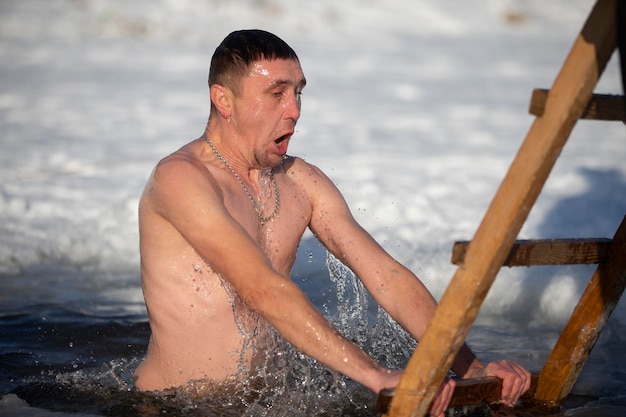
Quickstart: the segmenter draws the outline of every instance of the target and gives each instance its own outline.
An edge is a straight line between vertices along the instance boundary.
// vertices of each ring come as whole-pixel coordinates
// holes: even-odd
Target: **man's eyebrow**
[[[285,79],[279,79],[273,81],[269,84],[268,89],[270,89],[286,85],[289,86],[294,84],[291,80]],[[306,79],[302,78],[299,82],[295,83],[296,86],[302,88],[306,85]]]

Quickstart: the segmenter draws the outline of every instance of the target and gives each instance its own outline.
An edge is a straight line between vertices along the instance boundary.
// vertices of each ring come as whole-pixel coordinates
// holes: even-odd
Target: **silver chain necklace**
[[[206,135],[204,137],[206,142],[209,146],[215,155],[235,177],[240,184],[250,200],[257,215],[261,226],[262,226],[277,215],[280,207],[280,198],[277,183],[272,171],[270,170],[270,178],[272,180],[275,198],[275,206],[273,212],[267,217],[262,216],[262,214],[254,198],[248,188],[240,177],[227,161],[218,151]]]

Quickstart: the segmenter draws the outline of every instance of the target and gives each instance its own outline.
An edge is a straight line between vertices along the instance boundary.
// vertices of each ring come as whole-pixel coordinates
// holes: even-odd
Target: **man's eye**
[[[281,99],[283,96],[283,92],[275,92],[273,93],[274,95],[277,99]]]

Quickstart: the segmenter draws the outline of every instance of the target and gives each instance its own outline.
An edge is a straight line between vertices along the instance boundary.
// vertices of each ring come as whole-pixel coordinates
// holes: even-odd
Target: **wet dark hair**
[[[285,42],[277,36],[267,31],[254,29],[235,31],[229,34],[216,49],[211,60],[208,81],[209,87],[215,83],[229,88],[237,94],[239,81],[248,71],[252,63],[262,60],[273,60],[282,59],[299,61],[295,51]]]

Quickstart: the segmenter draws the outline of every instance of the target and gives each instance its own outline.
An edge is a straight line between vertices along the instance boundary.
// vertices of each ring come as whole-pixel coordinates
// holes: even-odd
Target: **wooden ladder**
[[[626,216],[612,239],[572,239],[520,241],[516,239],[549,174],[578,119],[589,118],[624,121],[624,97],[594,95],[593,91],[616,46],[616,0],[597,0],[550,90],[535,90],[529,111],[536,116],[526,137],[490,205],[471,242],[455,242],[452,262],[459,265],[437,308],[433,318],[409,362],[399,384],[393,392],[382,392],[379,396],[379,410],[389,417],[425,416],[430,404],[464,341],[501,266],[594,263],[599,264],[587,287],[540,373],[533,376],[533,386],[528,394],[533,400],[550,408],[560,406],[568,395],[600,333],[622,294],[626,283]],[[500,381],[496,378],[484,378],[477,380],[460,381],[451,405],[459,405],[466,401],[499,400]]]

